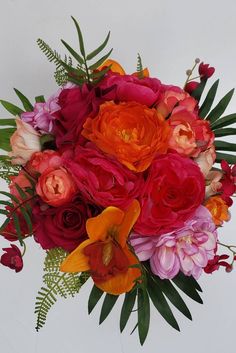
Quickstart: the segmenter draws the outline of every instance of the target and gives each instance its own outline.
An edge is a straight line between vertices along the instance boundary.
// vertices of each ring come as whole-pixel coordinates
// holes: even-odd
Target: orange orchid
[[[86,227],[89,239],[80,244],[64,261],[59,269],[63,272],[80,272],[89,271],[97,287],[106,292],[114,295],[118,295],[129,291],[133,288],[136,279],[140,277],[141,273],[140,269],[131,265],[139,264],[138,259],[130,249],[127,243],[127,238],[140,213],[140,206],[138,201],[134,200],[125,212],[120,209],[112,206],[108,207],[99,215],[87,220]]]
[[[120,75],[124,75],[126,74],[125,71],[121,65],[116,61],[112,59],[107,59],[98,69],[98,70],[102,70],[102,69],[111,65],[111,66],[110,70],[115,73],[119,73]],[[131,75],[138,77],[141,73],[142,77],[149,77],[149,72],[148,68],[144,68],[141,72],[136,72]]]

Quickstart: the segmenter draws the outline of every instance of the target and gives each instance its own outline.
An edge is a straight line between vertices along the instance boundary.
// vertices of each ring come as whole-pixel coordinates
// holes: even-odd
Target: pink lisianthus
[[[216,227],[212,219],[210,212],[203,206],[199,206],[192,217],[186,221],[183,227],[172,232],[158,236],[147,237],[136,234],[132,234],[131,239],[131,244],[134,248],[135,252],[141,261],[150,260],[150,264],[152,271],[162,279],[169,279],[173,278],[181,271],[187,276],[192,276],[197,279],[198,279],[209,260],[213,259],[215,255],[215,251],[217,244],[217,236]]]
[[[147,176],[144,187],[139,198],[141,208],[141,212],[139,218],[134,227],[135,232],[148,236],[165,234],[183,226],[185,221],[190,217],[204,200],[205,192],[205,181],[202,173],[197,164],[190,159],[182,156],[176,153],[168,153],[156,158],[148,170]]]
[[[68,159],[64,157],[64,165],[74,177],[74,179],[80,192],[86,200],[96,205],[105,207],[112,206],[126,208],[131,202],[131,201],[139,196],[142,190],[144,183],[143,178],[141,173],[135,174],[110,156],[105,155],[92,144],[88,143],[85,148],[81,146],[77,146],[73,159]]]
[[[108,74],[99,86],[104,93],[106,100],[112,100],[120,102],[129,102],[133,101],[150,107],[158,100],[161,90],[162,85],[160,81],[155,78],[145,77],[141,79],[132,75],[120,75],[116,73],[109,72]]]
[[[61,108],[58,104],[58,98],[59,92],[62,90],[59,90],[56,94],[52,95],[46,102],[42,103],[41,102],[34,105],[34,110],[31,112],[25,112],[21,114],[21,120],[29,124],[36,130],[43,134],[47,134],[52,132],[54,124],[55,117],[52,115]]]

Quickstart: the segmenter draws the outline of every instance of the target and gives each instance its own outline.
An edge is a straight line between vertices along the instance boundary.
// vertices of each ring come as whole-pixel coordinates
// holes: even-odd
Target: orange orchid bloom
[[[133,288],[136,279],[140,277],[141,273],[140,269],[136,267],[130,267],[139,263],[138,259],[130,249],[127,240],[128,236],[140,213],[140,206],[138,201],[134,200],[125,212],[120,209],[112,206],[108,207],[98,216],[88,219],[86,223],[86,227],[89,238],[82,243],[65,259],[60,268],[61,272],[78,272],[89,271],[93,279],[96,286],[105,292],[110,294],[117,295],[128,292]]]
[[[111,69],[110,70],[115,73],[119,73],[120,75],[124,75],[126,74],[125,71],[121,65],[116,61],[112,59],[107,59],[99,68],[98,66],[98,70],[102,70],[102,69],[111,65]],[[145,77],[149,77],[149,72],[148,68],[144,68],[141,72],[142,76]],[[138,77],[139,77],[140,73],[136,72],[135,72],[131,75]]]

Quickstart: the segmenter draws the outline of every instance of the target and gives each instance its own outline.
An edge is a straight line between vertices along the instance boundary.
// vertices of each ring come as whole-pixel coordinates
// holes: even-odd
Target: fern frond
[[[16,165],[12,165],[11,162],[11,160],[6,156],[0,156],[0,178],[4,179],[8,184],[10,184],[12,175],[13,176],[15,176],[19,174],[20,167]]]
[[[140,55],[138,52],[137,57],[137,70],[138,76],[139,78],[143,78],[143,69],[142,60]]]
[[[57,69],[62,66],[62,62],[61,55],[51,48],[46,42],[39,38],[37,41],[37,43],[40,49],[45,55],[49,61],[50,62],[54,62],[56,66]]]
[[[48,312],[55,303],[56,303],[57,299],[54,292],[53,288],[50,288],[50,289],[42,287],[40,291],[39,290],[38,295],[36,298],[35,313],[37,314],[37,318],[36,329],[37,331],[44,326]]]

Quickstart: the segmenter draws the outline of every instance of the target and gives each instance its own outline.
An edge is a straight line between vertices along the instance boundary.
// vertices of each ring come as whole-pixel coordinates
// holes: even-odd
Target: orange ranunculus
[[[139,263],[138,259],[130,249],[127,243],[127,239],[130,232],[140,213],[140,206],[138,201],[134,200],[125,213],[117,207],[107,207],[99,216],[88,219],[86,223],[86,227],[89,238],[81,244],[65,259],[60,268],[61,272],[78,272],[89,271],[93,279],[96,286],[105,292],[115,295],[118,295],[130,291],[135,284],[135,281],[140,277],[141,273],[140,269],[132,266]]]
[[[230,217],[229,210],[228,212],[228,207],[225,201],[219,196],[212,196],[214,197],[210,197],[205,203],[205,207],[211,212],[213,219],[214,223],[218,226],[222,225],[223,223],[223,221],[229,221]]]
[[[82,135],[94,143],[103,151],[114,156],[123,164],[131,170],[141,172],[147,169],[156,155],[166,153],[169,136],[169,129],[168,125],[164,119],[155,109],[151,109],[144,105],[135,102],[131,102],[116,104],[113,102],[108,102],[101,105],[99,113],[94,119],[88,118],[83,127]]]
[[[106,60],[99,68],[98,66],[98,70],[101,70],[111,65],[111,66],[110,70],[115,73],[119,73],[121,75],[125,75],[125,72],[121,65],[116,61],[111,59]]]

